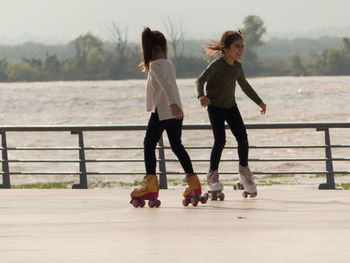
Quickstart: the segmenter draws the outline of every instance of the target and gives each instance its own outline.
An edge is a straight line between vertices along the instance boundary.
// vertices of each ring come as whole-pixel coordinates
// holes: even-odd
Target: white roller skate
[[[253,198],[257,196],[257,190],[256,185],[254,181],[254,176],[250,170],[248,166],[242,167],[244,166],[239,165],[239,176],[241,185],[240,185],[236,188],[244,186],[243,187],[244,191],[242,194],[243,198],[247,198],[249,194],[250,198]]]
[[[223,187],[223,186],[219,180],[219,177],[218,170],[210,170],[207,175],[206,183],[207,185],[209,196],[212,201],[215,200],[219,199],[220,201],[224,200],[225,196],[223,192],[222,193]]]

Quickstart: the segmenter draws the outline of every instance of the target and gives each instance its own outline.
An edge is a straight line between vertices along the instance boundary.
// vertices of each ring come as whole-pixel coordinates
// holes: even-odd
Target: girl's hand
[[[171,104],[170,106],[172,115],[177,119],[179,120],[183,119],[184,115],[183,111],[181,109],[177,104]]]
[[[260,103],[259,106],[261,108],[260,113],[261,115],[265,115],[266,111],[266,107],[267,107],[265,103]]]
[[[202,107],[206,107],[207,106],[211,103],[209,98],[205,96],[201,96],[198,98],[200,103]]]

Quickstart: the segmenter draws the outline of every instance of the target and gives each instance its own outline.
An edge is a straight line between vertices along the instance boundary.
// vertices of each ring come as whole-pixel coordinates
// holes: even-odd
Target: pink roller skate
[[[187,182],[187,185],[183,193],[184,198],[183,201],[183,205],[187,207],[190,203],[194,206],[196,206],[200,201],[203,205],[207,202],[208,198],[208,194],[201,196],[202,191],[200,182],[198,178],[197,174],[187,174],[186,177],[185,181]]]
[[[156,175],[149,174],[144,177],[143,183],[142,183],[139,187],[134,189],[131,193],[131,200],[130,202],[135,208],[140,207],[144,207],[145,205],[145,200],[148,200],[148,206],[152,208],[153,207],[159,207],[161,204],[160,200],[158,200],[159,188],[158,179]]]

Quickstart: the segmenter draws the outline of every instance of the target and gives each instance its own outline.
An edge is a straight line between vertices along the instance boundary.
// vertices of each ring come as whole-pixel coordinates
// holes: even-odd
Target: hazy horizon
[[[167,17],[171,18],[174,23],[183,22],[185,39],[201,39],[216,38],[224,31],[231,28],[240,28],[245,17],[249,15],[259,16],[264,22],[267,29],[266,37],[282,37],[286,38],[303,37],[315,38],[323,36],[350,37],[350,20],[348,14],[350,7],[350,1],[342,0],[327,0],[322,2],[314,0],[303,1],[299,0],[282,3],[277,0],[248,0],[244,2],[235,0],[217,0],[213,5],[211,1],[187,0],[180,0],[168,2],[157,0],[130,0],[126,2],[118,0],[72,0],[68,3],[61,0],[0,0],[2,11],[0,18],[0,44],[18,44],[29,41],[39,42],[49,44],[59,44],[66,43],[85,33],[90,32],[104,40],[108,40],[107,28],[113,23],[117,24],[124,28],[128,27],[128,41],[135,42],[139,40],[140,31],[146,26],[166,32],[164,24]]]

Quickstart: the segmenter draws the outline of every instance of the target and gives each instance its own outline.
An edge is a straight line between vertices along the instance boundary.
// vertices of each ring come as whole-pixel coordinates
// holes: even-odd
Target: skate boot
[[[239,174],[240,182],[243,186],[245,190],[244,191],[242,194],[243,197],[247,199],[248,195],[252,198],[257,196],[257,192],[256,185],[254,181],[254,177],[248,166],[242,167],[244,166],[239,165]]]
[[[148,202],[148,206],[152,208],[153,207],[159,207],[161,203],[158,199],[159,189],[158,179],[156,175],[149,174],[144,177],[143,183],[139,186],[140,187],[134,189],[131,193],[131,200],[130,202],[135,208],[140,207],[144,207],[145,205],[145,200],[149,200]]]
[[[206,203],[208,198],[208,194],[201,196],[202,191],[200,182],[198,178],[197,174],[187,174],[185,180],[187,183],[187,185],[183,193],[184,198],[183,201],[183,205],[187,207],[190,202],[193,206],[197,206],[200,201],[203,205],[204,204]]]
[[[218,170],[210,170],[207,176],[206,182],[209,196],[212,201],[215,200],[219,199],[220,201],[224,200],[225,196],[223,192],[222,193],[223,187],[223,186],[219,180],[219,177]]]

